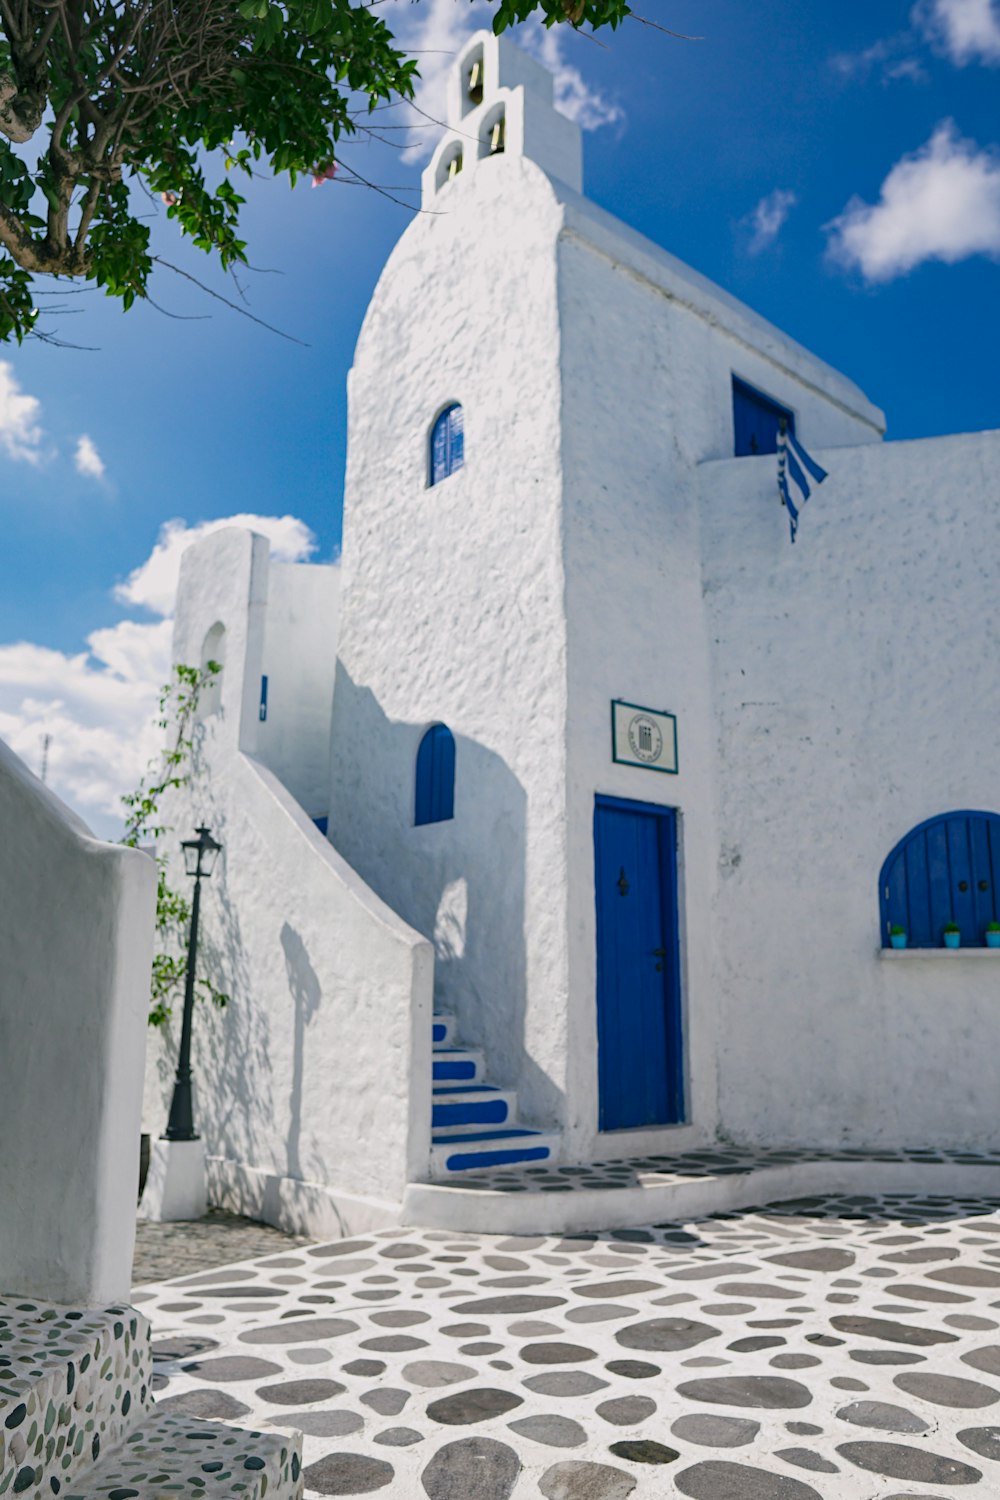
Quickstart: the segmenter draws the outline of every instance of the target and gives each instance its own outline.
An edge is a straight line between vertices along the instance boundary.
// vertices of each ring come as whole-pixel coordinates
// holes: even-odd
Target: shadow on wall
[[[518,1087],[531,1102],[532,1124],[557,1125],[563,1118],[563,1091],[534,1063],[525,1046],[527,985],[525,869],[527,797],[520,782],[501,757],[474,740],[455,733],[456,770],[454,819],[414,826],[415,767],[418,747],[428,725],[389,720],[369,688],[358,688],[339,662],[334,697],[336,712],[348,715],[356,745],[379,746],[377,759],[359,757],[341,771],[329,832],[330,841],[386,903],[435,946],[435,1006],[456,1014],[460,1042],[485,1049],[488,1080],[501,1086]]]
[[[282,926],[280,938],[285,960],[289,990],[293,1004],[293,1054],[288,1137],[287,1142],[287,1175],[301,1180],[305,1174],[302,1169],[300,1150],[305,1033],[307,1026],[318,1010],[321,998],[321,986],[301,937],[286,921]]]
[[[165,810],[171,824],[168,849],[173,881],[190,897],[191,883],[179,862],[179,839],[189,836],[181,819],[205,821],[223,847],[212,877],[204,884],[197,970],[230,998],[222,1010],[201,997],[196,1002],[193,1048],[195,1123],[211,1154],[257,1163],[271,1159],[271,1141],[261,1127],[275,1118],[270,1020],[265,1008],[255,1004],[250,966],[239,911],[229,880],[229,861],[236,857],[224,793],[217,796],[208,770],[210,737],[220,732],[224,710],[216,710],[217,717],[195,726],[190,781],[176,812],[172,805]],[[168,1101],[172,1086],[180,1033],[182,995],[177,995],[157,1064],[158,1077]]]

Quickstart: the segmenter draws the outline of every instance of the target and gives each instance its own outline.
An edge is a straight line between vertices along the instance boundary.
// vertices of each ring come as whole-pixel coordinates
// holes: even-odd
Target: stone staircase
[[[155,1410],[150,1391],[152,1366],[148,1321],[128,1305],[95,1310],[79,1310],[16,1297],[0,1297],[0,1495],[36,1500],[161,1500],[176,1492],[213,1500],[298,1500],[302,1493],[300,1438],[279,1433],[260,1433]]]
[[[481,1050],[464,1048],[455,1041],[455,1018],[445,1014],[433,1015],[431,1177],[445,1180],[457,1173],[528,1164],[536,1165],[557,1160],[560,1141],[559,1133],[546,1133],[517,1123],[517,1093],[485,1082],[485,1059]]]

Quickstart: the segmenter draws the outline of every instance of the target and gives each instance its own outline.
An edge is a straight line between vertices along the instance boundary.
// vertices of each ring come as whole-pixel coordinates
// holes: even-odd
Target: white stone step
[[[140,1500],[168,1500],[176,1493],[204,1500],[270,1500],[299,1500],[303,1493],[301,1441],[300,1434],[265,1433],[154,1409],[121,1447],[107,1455],[75,1484],[59,1491],[58,1500],[121,1500],[125,1495]]]
[[[456,1018],[446,1013],[434,1013],[432,1024],[432,1045],[437,1046],[456,1046],[455,1034],[456,1024]]]
[[[432,1049],[432,1078],[435,1085],[450,1083],[456,1086],[481,1082],[484,1078],[484,1058],[482,1050],[440,1046]]]
[[[63,1493],[108,1447],[115,1447],[149,1407],[152,1364],[147,1320],[124,1303],[103,1309],[80,1310],[27,1298],[1,1297],[0,1302],[0,1494],[50,1499]]]
[[[438,1179],[447,1179],[464,1172],[489,1170],[495,1167],[515,1167],[521,1165],[545,1165],[557,1160],[561,1142],[560,1134],[542,1132],[523,1126],[504,1126],[491,1130],[464,1134],[457,1137],[432,1135],[431,1158],[431,1176]]]

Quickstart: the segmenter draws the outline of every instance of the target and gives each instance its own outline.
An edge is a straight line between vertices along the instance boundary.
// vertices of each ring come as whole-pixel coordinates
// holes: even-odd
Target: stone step
[[[483,1053],[479,1050],[443,1046],[434,1048],[432,1054],[432,1078],[435,1085],[447,1082],[456,1083],[478,1083],[483,1081],[484,1065]]]
[[[117,1446],[149,1407],[151,1362],[148,1320],[124,1304],[101,1309],[79,1310],[26,1298],[0,1297],[0,1495],[19,1495],[31,1500],[61,1496],[108,1448]]]
[[[513,1123],[516,1112],[516,1092],[489,1085],[478,1084],[465,1088],[446,1085],[434,1088],[432,1094],[432,1128],[435,1138],[452,1135],[474,1129]]]
[[[251,1430],[160,1411],[154,1408],[120,1448],[108,1454],[76,1483],[59,1492],[59,1500],[169,1500],[176,1493],[203,1500],[269,1500],[299,1500],[303,1493],[301,1435]]]
[[[435,1047],[439,1045],[450,1046],[455,1045],[455,1017],[444,1013],[435,1013],[432,1022],[432,1043]]]
[[[431,1157],[431,1175],[437,1178],[449,1178],[456,1173],[529,1163],[539,1164],[556,1160],[560,1144],[560,1135],[545,1133],[525,1127],[509,1127],[455,1136],[432,1136]]]

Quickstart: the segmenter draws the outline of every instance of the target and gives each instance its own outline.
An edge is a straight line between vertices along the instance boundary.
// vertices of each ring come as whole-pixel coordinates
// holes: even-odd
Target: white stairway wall
[[[168,808],[173,831],[164,845],[175,859],[179,842],[203,817],[225,847],[202,896],[203,954],[218,984],[232,999],[223,1012],[201,1002],[195,1011],[195,1123],[206,1139],[210,1199],[306,1232],[327,1234],[393,1221],[407,1181],[426,1177],[429,1165],[432,949],[373,893],[320,833],[284,785],[254,755],[261,662],[266,648],[269,589],[267,540],[236,528],[213,534],[184,554],[175,629],[175,660],[198,661],[205,636],[218,621],[226,628],[221,707],[198,725],[194,777]],[[147,1072],[146,1120],[157,1133],[166,1121],[179,1028],[179,1007],[167,1036],[157,1037]]]

